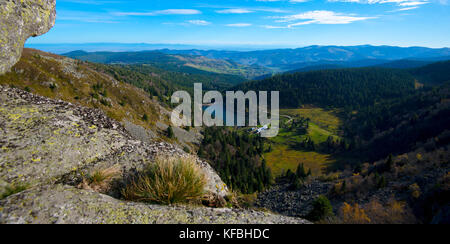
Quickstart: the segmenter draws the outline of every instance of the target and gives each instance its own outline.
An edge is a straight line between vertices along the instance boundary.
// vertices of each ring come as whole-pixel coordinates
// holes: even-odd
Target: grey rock
[[[148,164],[154,161],[156,156],[171,156],[190,157],[183,150],[171,144],[160,142],[146,143],[135,139],[117,122],[105,116],[103,112],[99,110],[85,108],[61,101],[34,95],[17,89],[0,87],[0,119],[3,131],[0,135],[0,180],[13,184],[24,183],[35,186],[61,182],[74,185],[82,180],[82,176],[88,174],[97,169],[103,169],[115,166],[121,166],[124,177],[142,169]],[[208,183],[205,190],[207,193],[224,197],[229,193],[226,186],[209,164],[197,159],[198,163],[208,178]]]
[[[258,207],[268,209],[271,211],[288,216],[295,217],[304,217],[308,215],[312,209],[312,204],[319,196],[328,194],[332,186],[328,183],[324,183],[317,181],[313,181],[307,184],[306,184],[300,189],[296,191],[289,190],[290,184],[278,184],[258,195],[258,198],[255,205]]]
[[[3,74],[8,71],[18,61],[21,56],[23,47],[26,40],[32,36],[38,36],[46,33],[54,26],[56,17],[56,0],[0,0],[0,74]]]
[[[0,224],[21,224],[25,223],[40,224],[310,224],[309,222],[301,219],[275,215],[270,213],[247,210],[227,209],[217,209],[195,206],[171,206],[149,205],[141,203],[125,202],[91,191],[80,190],[73,187],[61,185],[53,185],[39,188],[34,188],[12,196],[0,202]]]

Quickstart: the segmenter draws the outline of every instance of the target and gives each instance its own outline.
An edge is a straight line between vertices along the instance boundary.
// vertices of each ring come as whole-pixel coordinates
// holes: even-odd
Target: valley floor
[[[301,109],[284,109],[280,111],[280,116],[284,125],[292,123],[293,120],[300,117],[310,119],[309,126],[306,134],[300,134],[283,126],[278,136],[270,139],[271,147],[271,151],[264,154],[268,165],[272,170],[274,176],[279,176],[289,170],[295,172],[299,164],[304,164],[306,169],[311,169],[314,176],[320,176],[327,167],[335,162],[332,155],[324,152],[309,150],[299,147],[298,144],[307,138],[311,138],[314,143],[318,145],[327,141],[330,136],[336,140],[340,138],[338,134],[341,134],[340,128],[342,124],[341,120],[338,116],[338,111],[329,111],[319,108],[303,108]]]

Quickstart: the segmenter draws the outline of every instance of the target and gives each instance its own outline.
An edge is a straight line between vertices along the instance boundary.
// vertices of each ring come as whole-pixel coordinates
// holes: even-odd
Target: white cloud
[[[360,17],[353,14],[346,14],[338,13],[331,11],[310,11],[308,12],[302,13],[295,15],[284,16],[278,17],[271,17],[278,20],[275,22],[282,23],[291,23],[286,27],[291,28],[297,26],[312,24],[349,24],[354,22],[377,18],[375,17]],[[301,22],[297,22],[297,21],[304,20]],[[296,22],[298,23],[292,23]]]
[[[213,23],[203,20],[191,20],[187,22],[190,24],[202,26],[212,25],[211,24]]]
[[[148,12],[118,12],[112,13],[119,16],[149,16],[168,15],[195,15],[202,14],[202,12],[198,10],[192,9],[166,9],[168,10],[163,10]]]
[[[409,6],[417,6],[427,4],[430,2],[422,2],[418,1],[414,1],[412,2],[404,2],[399,4],[399,6],[404,6],[402,7]]]
[[[390,3],[399,5],[400,6],[415,6],[422,5],[430,3],[428,0],[327,0],[330,2],[347,2],[351,3],[370,4],[386,4]]]
[[[237,23],[233,24],[228,24],[225,26],[232,27],[248,27],[252,26],[252,24],[246,23]]]
[[[300,3],[307,2],[310,0],[255,0],[258,2],[275,2],[284,1],[288,1],[292,3]]]
[[[218,13],[227,14],[239,14],[252,13],[253,11],[247,9],[237,8],[235,9],[227,9],[215,11]]]
[[[398,12],[412,10],[419,8],[418,6],[413,6],[415,7],[409,7],[397,9],[397,10],[391,12]]]
[[[260,26],[267,29],[289,29],[289,27],[287,26],[279,26],[267,25],[263,25],[265,26]]]

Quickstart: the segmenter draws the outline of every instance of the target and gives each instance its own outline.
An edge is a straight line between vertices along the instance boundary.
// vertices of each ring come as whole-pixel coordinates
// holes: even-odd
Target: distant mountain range
[[[244,51],[265,50],[279,48],[281,46],[255,45],[200,45],[178,44],[168,44],[130,43],[84,43],[80,44],[74,43],[42,44],[26,43],[26,47],[45,51],[57,54],[61,54],[74,51],[75,50],[83,50],[89,52],[107,51],[112,52],[130,52],[145,51],[165,49],[178,50],[190,50],[194,49],[203,50],[223,50]],[[289,48],[288,45],[282,48]]]
[[[96,52],[74,51],[69,53],[63,54],[64,56],[85,61],[108,64],[146,64],[161,68],[168,70],[187,73],[207,73],[237,76],[243,79],[253,79],[257,77],[273,73],[271,69],[261,66],[255,65],[246,65],[240,64],[231,60],[215,59],[211,59],[206,57],[183,54],[167,54],[162,52],[156,51],[126,52]]]
[[[437,49],[422,47],[414,47],[372,46],[368,45],[360,46],[314,46],[292,49],[280,49],[245,51],[190,49],[188,45],[139,44],[124,44],[118,49],[112,44],[94,44],[90,45],[86,44],[80,47],[84,51],[81,56],[79,51],[67,53],[64,55],[74,58],[84,57],[93,62],[122,62],[127,63],[131,61],[146,61],[149,54],[162,53],[169,55],[179,55],[197,60],[193,63],[198,64],[199,56],[203,59],[202,64],[209,63],[217,63],[221,59],[225,64],[227,72],[239,66],[238,71],[244,66],[257,68],[257,71],[251,70],[251,74],[243,74],[247,78],[257,78],[259,73],[264,77],[273,73],[293,71],[308,71],[320,69],[370,67],[399,68],[415,68],[439,61],[450,60],[450,48],[443,48]],[[136,52],[122,52],[114,54],[110,50],[123,50],[132,50]],[[40,49],[47,50],[53,46],[39,46]],[[94,50],[105,50],[111,52],[93,52],[85,53]],[[218,68],[223,74],[223,69]],[[232,73],[238,74],[243,72]]]
[[[217,51],[213,50],[209,51],[197,50],[174,50],[164,49],[158,51],[171,54],[199,55],[213,59],[229,59],[244,65],[258,65],[273,68],[279,71],[285,71],[326,64],[340,65],[346,67],[359,67],[376,66],[398,60],[406,60],[425,61],[429,62],[446,60],[450,59],[450,48],[435,49],[420,47],[412,47],[408,48],[385,46],[372,46],[367,45],[363,46],[350,46],[346,47],[334,46],[312,46],[294,49],[286,49],[266,50],[245,52],[229,51]]]

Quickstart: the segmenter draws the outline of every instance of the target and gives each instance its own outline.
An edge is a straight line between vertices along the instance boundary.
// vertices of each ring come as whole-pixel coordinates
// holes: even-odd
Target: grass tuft
[[[98,192],[106,192],[110,190],[113,181],[120,176],[121,172],[120,168],[117,166],[115,166],[110,168],[98,170],[95,171],[86,178],[84,178],[82,183],[79,186],[79,188],[87,190],[92,190]]]
[[[28,185],[24,184],[13,184],[6,187],[5,188],[4,193],[0,194],[0,200],[2,200],[10,196],[24,191],[28,189],[29,187]]]
[[[168,157],[158,157],[154,163],[150,164],[146,170],[136,178],[122,190],[122,194],[125,200],[146,202],[151,203],[166,204],[185,203],[200,200],[204,194],[204,190],[206,183],[206,177],[194,158]]]

